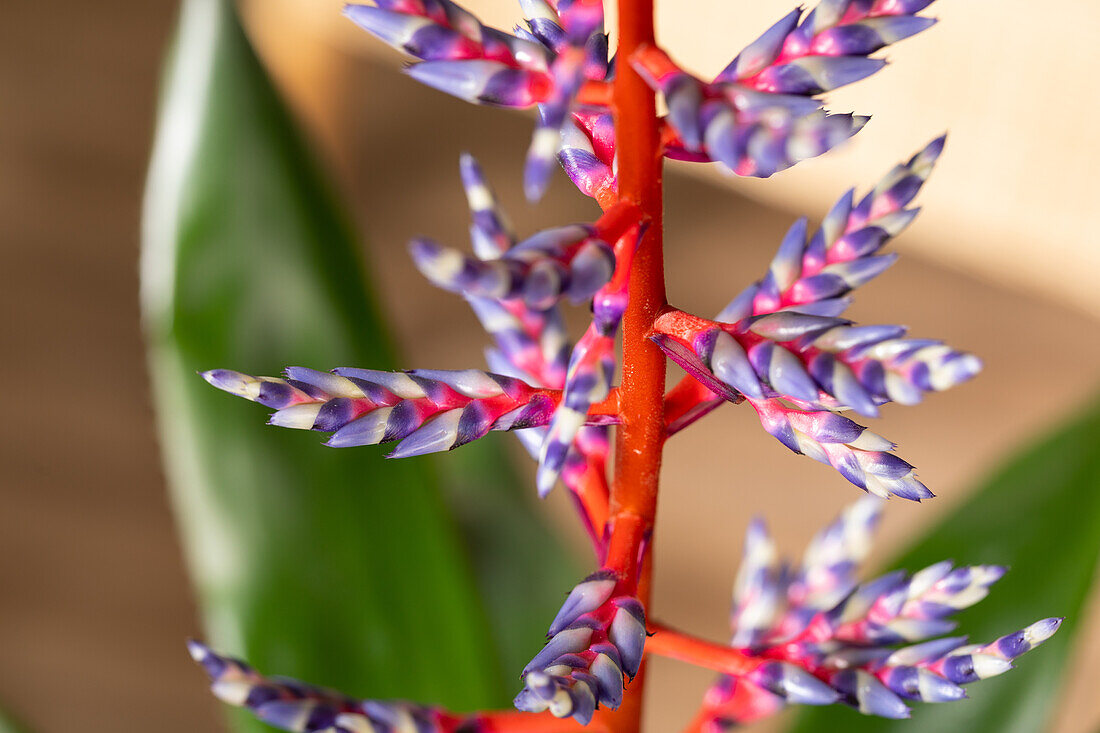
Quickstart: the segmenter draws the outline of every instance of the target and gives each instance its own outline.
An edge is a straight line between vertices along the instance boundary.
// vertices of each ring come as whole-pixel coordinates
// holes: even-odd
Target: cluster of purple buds
[[[615,366],[614,338],[626,299],[626,279],[633,253],[643,233],[633,204],[623,203],[610,207],[597,222],[545,230],[518,244],[485,177],[473,159],[465,155],[461,168],[472,219],[471,233],[476,259],[428,245],[418,239],[411,248],[420,270],[436,285],[463,294],[498,345],[487,354],[492,369],[565,392],[547,430],[520,435],[531,453],[542,456],[539,489],[544,496],[562,476],[572,490],[588,461],[604,462],[609,446],[604,431],[590,427],[589,406],[608,397]],[[594,325],[571,350],[564,336],[557,307],[561,294],[568,294],[573,301],[593,301]],[[569,355],[563,371],[562,357]]]
[[[468,296],[504,300],[521,298],[530,309],[545,310],[566,296],[572,303],[581,303],[591,298],[600,287],[610,279],[614,266],[614,255],[609,245],[597,237],[591,225],[572,225],[545,230],[520,243],[503,257],[493,260],[479,260],[441,246],[428,239],[416,239],[410,245],[410,252],[420,272],[438,287]]]
[[[834,468],[848,481],[871,494],[883,498],[894,496],[916,501],[934,497],[933,493],[917,479],[914,467],[891,452],[896,447],[894,443],[841,415],[826,411],[807,411],[786,407],[778,400],[749,400],[765,430],[792,451]]]
[[[829,695],[813,685],[799,687],[799,694],[785,694],[772,679],[796,668],[831,689],[834,697],[868,714],[898,719],[910,715],[905,701],[944,702],[965,698],[964,685],[1003,673],[1012,667],[1011,660],[1042,643],[1056,631],[1062,619],[1046,619],[985,645],[966,645],[965,637],[928,639],[951,631],[955,625],[949,616],[982,600],[1005,570],[995,566],[952,567],[950,562],[938,563],[912,575],[899,571],[859,585],[854,574],[869,550],[871,531],[878,521],[881,502],[871,496],[853,505],[812,541],[802,565],[795,569],[781,563],[775,546],[762,523],[754,522],[747,533],[743,561],[734,590],[731,645],[765,662],[750,674],[738,677],[722,676],[708,692],[703,710],[715,731],[771,713],[789,701],[817,704]],[[890,644],[920,642],[896,649]]]
[[[637,599],[621,592],[615,574],[604,570],[591,575],[573,589],[550,626],[547,644],[523,670],[524,689],[515,697],[515,706],[520,710],[530,712],[548,711],[557,718],[572,717],[584,726],[590,721],[597,707],[601,705],[613,710],[621,705],[624,688],[624,675],[632,679],[640,667],[646,634],[644,609]]]
[[[294,733],[399,733],[451,733],[459,728],[460,719],[437,709],[400,702],[385,702],[358,700],[342,694],[286,678],[262,676],[243,661],[219,655],[200,642],[190,640],[188,647],[193,659],[203,667],[210,679],[212,693],[225,703],[248,709],[260,720],[274,727]]]
[[[883,67],[886,61],[866,57],[886,46],[914,35],[932,26],[936,20],[914,15],[931,4],[933,0],[823,0],[805,16],[802,8],[797,8],[775,24],[741,52],[715,78],[715,83],[739,83],[749,88],[769,93],[809,96],[816,95],[865,78]]]
[[[582,193],[602,202],[615,196],[617,188],[614,129],[612,113],[604,108],[582,108],[573,111],[572,121],[567,121],[563,128],[558,158],[565,172],[574,184]]]
[[[865,0],[825,0],[803,17],[803,8],[795,9],[742,51],[710,84],[683,70],[661,50],[650,46],[631,58],[631,63],[666,100],[671,133],[667,138],[666,154],[673,158],[702,162],[719,161],[737,175],[765,177],[828,151],[858,132],[870,118],[847,114],[826,114],[817,95],[865,78],[885,66],[885,61],[867,57],[885,46],[916,34],[934,24],[934,19],[913,15],[930,4],[931,0],[869,2]]]
[[[539,107],[539,116],[529,152],[525,174],[525,189],[530,200],[540,199],[552,172],[563,129],[567,126],[580,88],[586,80],[605,81],[609,72],[607,39],[603,31],[603,3],[581,0],[552,3],[541,0],[526,0],[523,7],[528,16],[528,28],[517,28],[515,35],[485,26],[474,16],[448,0],[377,0],[376,6],[349,5],[345,12],[356,24],[392,46],[422,60],[408,69],[409,74],[424,84],[474,103],[519,108]]]
[[[511,377],[475,370],[417,370],[394,372],[347,368],[326,372],[300,367],[288,367],[285,378],[256,377],[220,368],[201,375],[215,387],[275,409],[269,421],[271,425],[333,433],[326,444],[336,448],[402,441],[389,457],[407,457],[456,448],[495,430],[519,430],[548,424],[561,394],[537,389]]]

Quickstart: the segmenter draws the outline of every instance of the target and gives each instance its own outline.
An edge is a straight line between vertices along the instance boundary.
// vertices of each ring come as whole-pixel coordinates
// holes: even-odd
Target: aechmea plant
[[[952,633],[952,615],[983,599],[1005,569],[944,563],[863,582],[856,578],[886,497],[925,500],[934,496],[890,442],[848,416],[877,417],[885,403],[909,405],[975,377],[982,365],[977,357],[893,325],[859,325],[843,317],[854,291],[896,262],[884,249],[919,212],[911,204],[943,151],[943,136],[894,168],[861,198],[844,193],[813,233],[804,218],[790,228],[769,268],[711,319],[672,307],[665,298],[662,241],[662,158],[719,162],[737,175],[766,177],[826,152],[859,132],[867,117],[826,112],[819,95],[877,72],[885,63],[875,53],[934,24],[919,13],[931,0],[832,0],[787,14],[707,83],[679,66],[655,43],[650,0],[620,0],[618,46],[611,57],[599,0],[520,0],[527,24],[511,33],[490,28],[449,0],[376,0],[375,5],[348,5],[346,15],[372,34],[420,60],[408,69],[416,80],[474,103],[539,109],[524,176],[525,192],[537,200],[557,160],[580,191],[596,200],[605,213],[595,221],[548,228],[519,238],[476,160],[464,155],[458,168],[471,213],[469,253],[419,236],[408,245],[415,265],[433,284],[464,297],[488,334],[487,369],[382,371],[356,366],[325,371],[291,366],[282,377],[253,376],[222,367],[203,373],[213,386],[272,408],[271,425],[331,433],[326,444],[341,448],[398,442],[393,459],[455,449],[495,431],[512,431],[538,463],[534,485],[541,496],[563,483],[591,540],[596,570],[572,589],[549,626],[546,645],[521,671],[514,710],[452,713],[421,703],[365,701],[259,673],[194,641],[190,650],[210,676],[216,696],[288,731],[489,733],[569,731],[584,726],[608,733],[637,733],[646,655],[660,654],[720,671],[687,730],[711,733],[764,717],[790,704],[845,704],[868,716],[907,717],[910,703],[942,703],[966,697],[964,686],[1008,671],[1016,658],[1053,635],[1060,619],[1045,619],[988,643],[973,645]],[[751,524],[734,590],[730,645],[712,643],[655,621],[650,610],[651,550],[663,442],[725,403],[748,403],[766,431],[791,450],[830,466],[867,494],[812,540],[800,564],[784,564],[762,521]],[[590,309],[592,323],[574,342],[560,310],[569,304]],[[667,359],[688,373],[666,393]],[[658,92],[669,114],[656,115]]]

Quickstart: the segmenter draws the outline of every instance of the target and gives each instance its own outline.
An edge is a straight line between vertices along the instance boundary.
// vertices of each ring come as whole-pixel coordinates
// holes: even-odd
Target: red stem
[[[625,60],[618,65],[614,88],[614,102],[620,198],[638,205],[649,226],[635,256],[630,276],[629,297],[622,328],[623,366],[619,395],[621,423],[617,431],[616,461],[610,499],[609,539],[607,567],[619,573],[622,590],[636,593],[646,608],[650,607],[651,562],[642,560],[643,549],[648,545],[654,526],[660,466],[665,435],[664,408],[665,357],[646,337],[656,317],[666,305],[662,244],[662,169],[654,93]],[[619,0],[619,60],[629,59],[640,46],[654,43],[653,0]],[[640,674],[630,686],[619,711],[600,714],[610,733],[639,733],[645,675]]]
[[[702,383],[690,377],[686,377],[665,395],[665,418],[669,437],[721,406],[727,400],[716,395]]]
[[[556,718],[547,712],[535,714],[515,711],[495,711],[476,715],[477,727],[471,729],[481,733],[579,733],[583,730],[587,733],[610,733],[599,721],[594,721],[587,727],[582,726],[571,718]]]
[[[646,652],[674,659],[698,666],[709,668],[733,676],[744,676],[761,664],[764,660],[746,655],[739,650],[729,646],[708,641],[666,626],[657,622],[650,622],[649,627],[653,634],[646,643]]]

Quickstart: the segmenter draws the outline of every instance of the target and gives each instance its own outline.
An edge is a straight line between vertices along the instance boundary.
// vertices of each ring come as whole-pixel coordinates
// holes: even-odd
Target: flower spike
[[[644,610],[638,600],[621,591],[615,575],[606,569],[595,573],[573,589],[551,625],[547,644],[523,670],[524,687],[515,699],[515,707],[530,712],[548,711],[555,717],[571,717],[586,726],[600,704],[614,711],[621,704],[624,687],[624,675],[632,679],[640,666],[646,634]]]
[[[574,112],[572,121],[568,121],[563,125],[558,159],[567,175],[580,191],[602,203],[612,200],[616,194],[617,184],[615,169],[613,119],[609,111],[596,112],[579,110]]]
[[[221,368],[201,374],[210,384],[222,390],[276,409],[269,422],[276,426],[334,433],[326,444],[335,448],[403,441],[389,457],[399,458],[450,450],[486,435],[490,430],[515,430],[546,425],[561,397],[559,392],[537,389],[517,379],[480,371],[413,370],[406,372],[386,372],[342,367],[328,373],[300,367],[289,367],[285,378],[255,377]]]
[[[939,703],[965,698],[962,686],[1010,670],[1011,661],[1054,635],[1062,619],[1044,619],[986,645],[966,645],[965,637],[933,638],[954,628],[950,615],[983,599],[1004,568],[981,566],[952,568],[950,562],[937,563],[910,576],[900,571],[854,586],[855,569],[868,551],[871,531],[881,510],[881,501],[866,497],[848,508],[810,543],[802,566],[789,572],[777,572],[783,567],[761,523],[755,520],[748,528],[743,565],[735,585],[732,646],[745,652],[709,689],[693,730],[719,731],[772,714],[787,703],[826,701],[804,690],[796,695],[768,681],[778,673],[800,674],[829,690],[834,698],[866,714],[890,718],[909,718],[908,701]],[[921,642],[897,649],[891,644],[913,641]]]

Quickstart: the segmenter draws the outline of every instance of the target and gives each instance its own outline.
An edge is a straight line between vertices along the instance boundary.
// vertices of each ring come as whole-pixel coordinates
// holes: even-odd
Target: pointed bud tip
[[[191,638],[186,641],[188,651],[193,660],[201,663],[204,658],[208,656],[211,652],[210,648],[196,639]]]
[[[1066,617],[1052,617],[1036,622],[1027,628],[1027,634],[1033,645],[1039,644],[1051,638],[1058,630]]]

